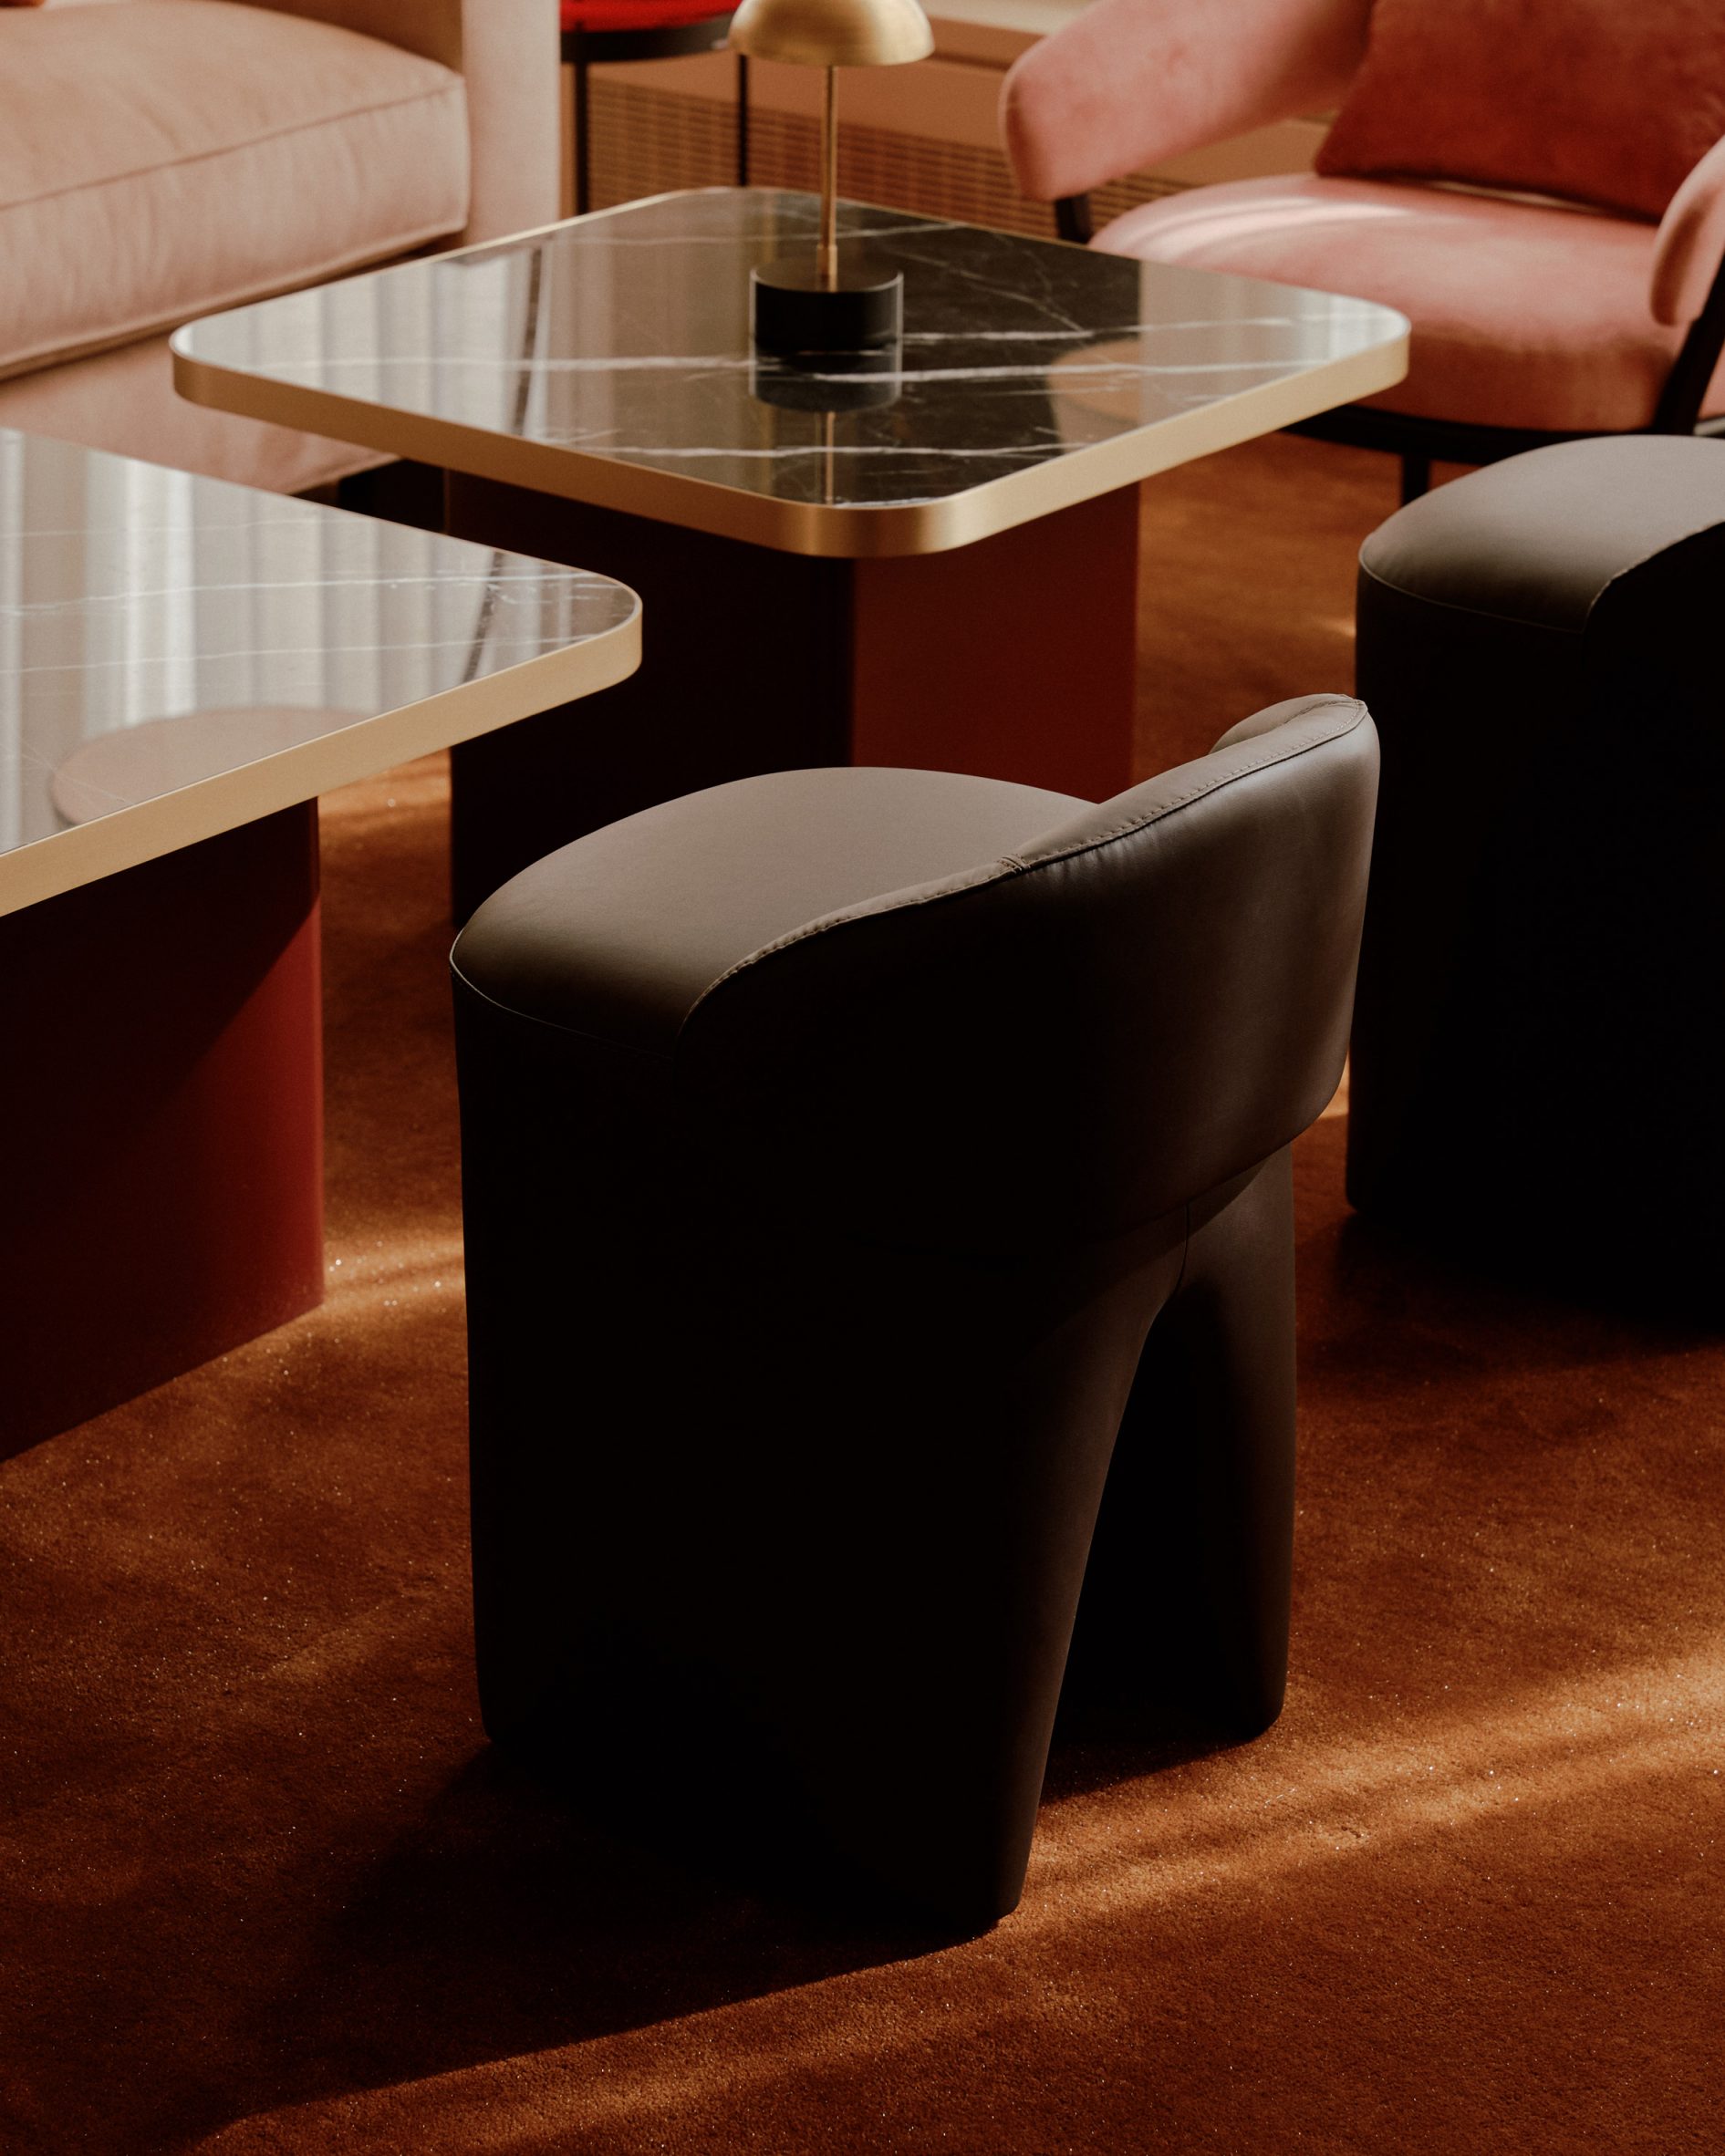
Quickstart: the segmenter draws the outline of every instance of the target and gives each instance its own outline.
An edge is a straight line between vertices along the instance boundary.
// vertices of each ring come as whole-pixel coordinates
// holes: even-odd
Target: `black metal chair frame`
[[[589,30],[577,27],[561,33],[561,57],[574,72],[573,106],[576,214],[586,214],[591,207],[588,68],[594,65],[678,57],[723,49],[733,16],[728,11],[686,23],[630,29]],[[749,175],[749,106],[747,58],[740,53],[736,57],[737,97],[737,184],[747,185]]]
[[[1480,466],[1557,442],[1587,438],[1575,432],[1505,428],[1401,414],[1383,408],[1352,405],[1320,414],[1286,430],[1319,440],[1382,451],[1400,457],[1402,473],[1401,498],[1404,504],[1427,492],[1434,461]],[[1725,434],[1725,416],[1702,421],[1700,405],[1725,347],[1725,263],[1720,264],[1705,304],[1678,351],[1649,425],[1640,432],[1664,435]],[[1058,237],[1073,244],[1088,244],[1095,228],[1088,195],[1061,198],[1054,203]]]

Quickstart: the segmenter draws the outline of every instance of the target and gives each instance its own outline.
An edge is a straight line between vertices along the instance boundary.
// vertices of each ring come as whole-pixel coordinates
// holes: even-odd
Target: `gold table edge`
[[[934,554],[965,545],[1393,386],[1407,373],[1408,330],[1400,336],[1200,408],[934,502],[872,506],[785,503],[642,464],[629,463],[229,368],[173,347],[175,388],[193,402],[316,433],[529,491],[807,557],[860,559]]]
[[[582,640],[388,711],[355,719],[352,725],[92,821],[0,853],[0,917],[161,856],[443,747],[481,735],[562,703],[584,699],[629,677],[640,664],[642,608],[634,593],[635,605],[625,620]],[[531,700],[520,695],[529,678],[535,685]]]

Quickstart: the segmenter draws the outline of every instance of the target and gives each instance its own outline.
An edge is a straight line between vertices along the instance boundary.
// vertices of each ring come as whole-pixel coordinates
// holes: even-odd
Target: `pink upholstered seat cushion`
[[[452,71],[392,46],[294,15],[229,0],[113,0],[113,5],[9,9],[0,18],[0,375],[130,339],[255,295],[323,278],[460,230],[466,219],[470,178],[463,83]]]
[[[1368,401],[1402,413],[1507,427],[1575,431],[1626,431],[1647,424],[1683,332],[1655,323],[1647,303],[1656,228],[1579,209],[1527,204],[1448,189],[1294,176],[1199,188],[1138,207],[1107,226],[1095,244],[1111,252],[1358,296],[1398,307],[1413,322],[1409,374],[1404,382]],[[1714,379],[1704,410],[1725,409],[1725,373]]]
[[[1555,195],[1657,220],[1689,171],[1725,132],[1725,16],[1718,0],[1375,0],[1366,57],[1315,163],[1325,176],[1425,176]]]

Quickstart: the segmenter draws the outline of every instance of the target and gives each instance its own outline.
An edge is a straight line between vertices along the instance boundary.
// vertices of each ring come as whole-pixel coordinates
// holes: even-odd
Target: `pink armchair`
[[[1551,0],[1523,19],[1566,37],[1593,38],[1594,80],[1528,59],[1520,85],[1511,65],[1500,69],[1512,114],[1501,130],[1499,164],[1519,154],[1554,170],[1584,172],[1574,190],[1432,158],[1429,140],[1408,156],[1414,173],[1439,168],[1442,179],[1405,175],[1381,155],[1338,172],[1361,134],[1347,103],[1314,173],[1200,187],[1137,207],[1091,235],[1086,193],[1105,181],[1263,124],[1333,105],[1399,63],[1406,94],[1410,36],[1445,36],[1440,0],[1377,1],[1324,0],[1102,0],[1020,58],[1004,84],[1002,130],[1023,192],[1055,204],[1062,235],[1120,254],[1351,294],[1400,308],[1413,322],[1409,375],[1393,389],[1302,425],[1303,432],[1387,449],[1402,457],[1404,498],[1424,490],[1434,457],[1480,464],[1549,441],[1607,432],[1691,432],[1725,415],[1725,141],[1660,185],[1659,153],[1712,140],[1724,90],[1702,0],[1641,0],[1613,24],[1602,0]],[[1657,79],[1609,78],[1605,62],[1626,21],[1655,39]],[[1479,93],[1489,69],[1434,68],[1429,98],[1408,101],[1420,115]],[[1641,197],[1629,210],[1599,204],[1633,184]],[[1595,123],[1608,108],[1616,134]],[[1555,113],[1560,90],[1576,110]]]
[[[192,406],[174,396],[166,336],[185,319],[421,249],[497,236],[552,220],[558,205],[558,0],[56,0],[24,7],[0,3],[0,423],[286,492],[325,483],[369,461],[348,447]]]

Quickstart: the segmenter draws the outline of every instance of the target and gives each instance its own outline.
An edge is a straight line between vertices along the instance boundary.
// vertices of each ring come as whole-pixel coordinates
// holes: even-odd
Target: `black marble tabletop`
[[[1168,266],[883,210],[843,206],[841,249],[904,273],[904,337],[873,371],[793,367],[751,348],[749,268],[812,246],[814,198],[766,190],[720,189],[652,198],[501,244],[400,264],[233,311],[184,328],[174,339],[182,391],[202,400],[556,493],[796,551],[828,554],[913,553],[964,543],[1390,385],[1405,371],[1407,323],[1392,310],[1361,300]]]

